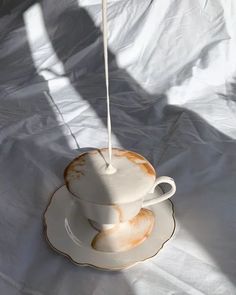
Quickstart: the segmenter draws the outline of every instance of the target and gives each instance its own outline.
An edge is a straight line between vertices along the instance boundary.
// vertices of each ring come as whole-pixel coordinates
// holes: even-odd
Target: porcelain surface
[[[75,202],[65,185],[57,190],[53,195],[45,212],[44,217],[44,221],[46,237],[51,247],[56,251],[71,259],[71,261],[79,265],[85,265],[107,270],[120,270],[131,266],[139,262],[155,256],[163,246],[170,238],[174,234],[175,224],[173,206],[172,202],[168,200],[148,207],[152,212],[155,218],[153,228],[148,237],[140,244],[133,248],[126,251],[118,252],[106,252],[97,250],[92,247],[92,243],[98,232],[92,227],[90,222],[83,216],[80,206]],[[154,192],[158,197],[163,193],[158,186]]]
[[[143,197],[152,187],[156,178],[156,172],[150,163],[142,156],[134,152],[115,148],[112,149],[112,163],[116,170],[115,174],[107,174],[106,171],[109,156],[108,149],[104,148],[104,149],[93,150],[82,154],[73,160],[67,167],[64,172],[65,182],[70,192],[82,200],[102,205],[127,203],[135,201]]]
[[[74,197],[83,211],[83,215],[94,222],[103,226],[105,224],[115,224],[128,221],[135,217],[140,211],[141,207],[145,207],[153,204],[161,202],[173,196],[176,190],[175,183],[173,179],[167,176],[162,176],[156,177],[156,172],[150,163],[143,156],[131,151],[124,150],[113,148],[113,164],[117,171],[113,174],[106,174],[106,170],[108,159],[108,149],[104,148],[86,152],[73,159],[64,171],[65,183],[68,189]],[[169,190],[159,197],[153,192],[158,185],[163,183],[169,184]],[[148,194],[150,199],[148,202],[143,199]]]

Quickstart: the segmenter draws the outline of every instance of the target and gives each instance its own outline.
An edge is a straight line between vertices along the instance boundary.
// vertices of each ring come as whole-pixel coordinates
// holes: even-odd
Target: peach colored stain
[[[65,183],[68,188],[69,184],[69,183],[71,176],[71,174],[73,178],[77,178],[85,174],[82,171],[78,170],[78,166],[83,166],[85,163],[85,159],[86,153],[83,153],[76,158],[71,161],[65,169],[64,172],[64,177]]]
[[[76,164],[79,165],[83,166],[85,163],[85,155],[81,156],[77,161]]]
[[[121,208],[117,205],[112,205],[113,209],[117,212],[119,218],[119,222],[123,222],[124,220],[123,212]]]
[[[150,210],[142,208],[139,213],[138,215],[137,215],[131,220],[127,222],[127,226],[135,229],[133,230],[135,231],[140,226],[142,222],[145,222],[149,225],[143,233],[139,232],[136,233],[134,232],[134,236],[124,236],[123,240],[118,242],[120,243],[118,252],[119,251],[128,250],[133,248],[139,245],[148,238],[152,231],[154,226],[154,214]],[[120,229],[120,225],[118,224],[111,229],[106,230],[98,233],[94,238],[91,244],[91,246],[95,249],[99,248],[97,244],[108,237],[112,235],[118,234]]]
[[[134,239],[130,240],[129,246],[128,247],[129,249],[137,246],[140,244],[149,237],[153,229],[154,225],[154,216],[152,212],[150,210],[142,208],[137,216],[130,221],[130,223],[136,225],[137,227],[139,223],[142,222],[142,219],[149,219],[150,223],[148,228],[144,235],[141,237]]]
[[[149,211],[150,212],[151,212],[150,210],[143,208],[142,208],[136,216],[132,219],[128,221],[131,225],[136,226],[143,220],[141,219],[144,219],[148,217],[148,215],[150,215]]]
[[[138,165],[139,165],[142,170],[150,175],[154,176],[155,178],[156,174],[156,173],[154,169],[150,163],[142,156],[134,152],[130,151],[123,151],[119,150],[116,155],[119,157],[124,156],[132,162]],[[145,163],[139,163],[140,160],[144,162]]]
[[[73,172],[77,173],[78,172],[82,174],[83,174],[79,169],[78,165],[79,166],[84,166],[85,164],[85,156],[84,154],[80,156],[72,161],[68,166],[65,171],[65,173],[68,177],[70,173]]]
[[[99,240],[100,242],[100,239],[102,239],[108,235],[112,234],[113,232],[117,231],[117,230],[119,226],[119,224],[116,224],[115,226],[110,229],[105,230],[103,231],[99,231],[99,232],[93,239],[91,243],[91,246],[95,249],[96,249],[96,245]],[[96,228],[94,227],[93,227],[94,229]],[[98,231],[97,228],[96,230]]]

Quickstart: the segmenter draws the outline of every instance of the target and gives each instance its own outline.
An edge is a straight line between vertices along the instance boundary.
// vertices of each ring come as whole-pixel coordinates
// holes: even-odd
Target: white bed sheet
[[[53,0],[45,1],[2,1],[0,12],[0,294],[8,295],[19,294],[44,295],[157,294],[236,294],[236,197],[235,193],[236,169],[236,52],[236,1],[202,0],[119,0],[109,1],[109,49],[111,93],[111,105],[114,145],[139,152],[150,160],[161,175],[170,175],[176,180],[177,192],[173,199],[177,224],[175,235],[156,257],[122,272],[112,273],[76,266],[50,249],[44,238],[42,228],[42,215],[53,191],[63,183],[63,170],[70,160],[86,147],[102,147],[107,145],[105,94],[101,31],[101,6],[98,0]]]

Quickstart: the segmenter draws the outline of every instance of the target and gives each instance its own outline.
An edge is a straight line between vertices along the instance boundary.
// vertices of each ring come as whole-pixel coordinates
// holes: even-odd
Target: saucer
[[[137,246],[129,250],[120,252],[106,252],[95,250],[91,245],[94,238],[98,233],[91,225],[89,221],[82,214],[81,209],[64,184],[52,196],[44,215],[44,222],[46,237],[50,245],[54,250],[67,257],[76,264],[85,266],[89,266],[105,270],[119,270],[127,268],[139,262],[150,258],[156,255],[166,242],[170,239],[174,232],[175,228],[175,222],[172,202],[168,200],[148,207],[153,213],[155,218],[153,229],[151,233],[146,240]],[[149,195],[144,199],[153,198],[153,194],[160,196],[162,193],[161,188],[157,187],[154,193]]]

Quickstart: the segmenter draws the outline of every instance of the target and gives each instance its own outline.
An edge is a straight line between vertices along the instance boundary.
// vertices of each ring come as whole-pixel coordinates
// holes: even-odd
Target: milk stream
[[[104,58],[105,70],[105,80],[106,86],[107,116],[107,120],[108,140],[108,150],[109,154],[108,165],[106,171],[107,174],[112,174],[116,172],[116,168],[112,166],[112,151],[111,130],[111,123],[110,106],[109,85],[109,80],[108,59],[108,45],[107,24],[107,0],[102,0],[102,19],[103,39]]]

